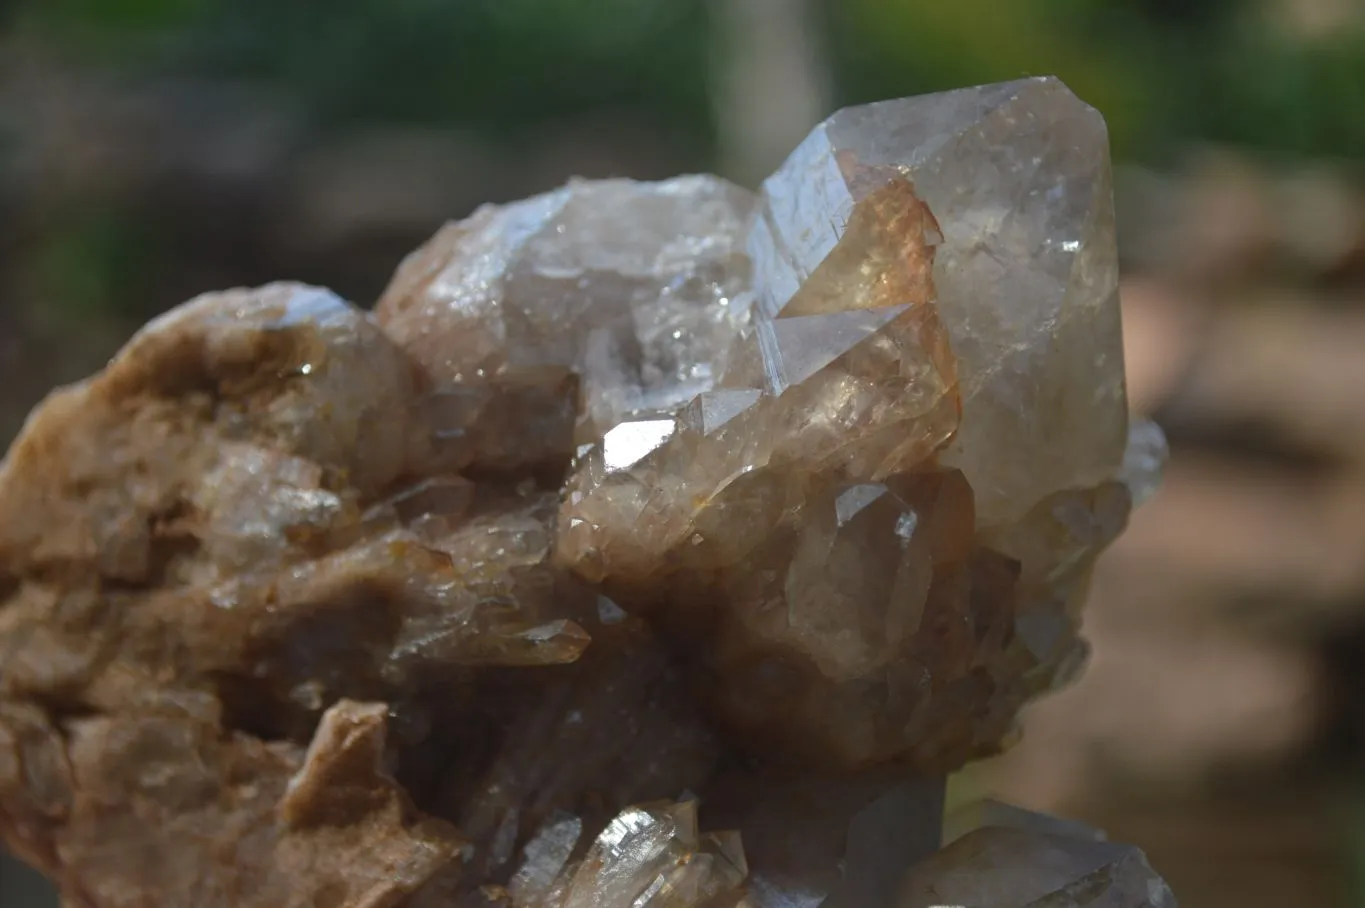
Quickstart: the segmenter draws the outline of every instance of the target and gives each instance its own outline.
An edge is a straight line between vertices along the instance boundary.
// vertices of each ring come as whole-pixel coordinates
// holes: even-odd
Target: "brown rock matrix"
[[[650,908],[915,905],[965,872],[1029,876],[1021,891],[1154,892],[1162,885],[1138,853],[1082,836],[973,833],[905,874],[939,845],[943,773],[1007,743],[1020,705],[1075,674],[1084,658],[1078,627],[1090,566],[1157,480],[1164,442],[1154,426],[1127,427],[1105,124],[1054,79],[1036,79],[843,110],[819,126],[756,196],[714,177],[580,182],[449,225],[403,263],[371,315],[318,288],[287,284],[201,296],[146,326],[101,373],[44,401],[0,464],[0,840],[57,881],[69,908],[195,906]],[[964,903],[994,908],[1026,903],[980,888]]]

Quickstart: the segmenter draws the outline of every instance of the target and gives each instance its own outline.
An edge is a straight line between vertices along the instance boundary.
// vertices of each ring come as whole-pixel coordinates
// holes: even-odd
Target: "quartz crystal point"
[[[1107,140],[1103,119],[1054,79],[1042,78],[843,110],[818,126],[764,186],[744,244],[752,264],[750,306],[717,385],[679,408],[640,414],[605,428],[602,440],[581,450],[560,519],[559,560],[609,591],[626,610],[653,616],[688,648],[699,687],[716,716],[741,740],[793,760],[848,767],[899,757],[927,769],[947,769],[999,745],[1024,700],[1073,675],[1086,653],[1075,632],[1090,563],[1124,526],[1131,503],[1124,463],[1127,429]]]
[[[753,200],[747,192],[716,178],[696,175],[648,185],[624,180],[576,181],[557,191],[499,208],[487,205],[465,221],[449,225],[404,262],[376,309],[379,324],[424,367],[444,453],[458,466],[508,467],[520,461],[565,456],[573,432],[574,398],[563,407],[566,374],[576,375],[583,392],[578,437],[592,441],[631,412],[674,409],[714,385],[746,300],[749,265],[743,253],[744,229]]]
[[[1151,868],[1142,852],[1133,846],[1006,827],[985,827],[961,838],[910,870],[904,882],[898,908],[940,908],[947,905],[968,908],[1040,908],[1053,905],[1069,908],[1176,908],[1176,901],[1168,885]]]
[[[608,823],[581,861],[570,867],[549,883],[535,889],[523,885],[518,903],[533,908],[691,908],[697,906],[724,908],[738,904],[744,895],[743,886],[748,870],[738,836],[733,833],[698,834],[697,802],[692,801],[652,804],[627,808]],[[534,863],[545,852],[538,852],[517,874],[522,880],[538,873]]]
[[[1174,897],[1137,848],[1105,841],[1103,834],[1083,824],[989,801],[953,815],[961,830],[942,851],[923,839],[926,786],[919,784],[897,786],[858,811],[846,830],[831,821],[830,806],[860,800],[849,781],[808,777],[798,786],[774,773],[737,801],[739,778],[713,793],[734,806],[747,802],[734,817],[747,815],[745,839],[757,839],[764,869],[756,867],[735,833],[698,834],[697,802],[657,803],[628,808],[613,819],[579,860],[573,860],[584,827],[568,814],[552,818],[528,843],[510,890],[512,904],[536,908],[724,905],[777,906],[822,905],[826,908],[927,908],[950,905],[977,908],[1023,908],[1054,904],[1071,908],[1176,908]],[[824,839],[848,843],[841,881],[818,856]],[[801,812],[810,812],[816,822],[803,823]],[[896,830],[916,829],[909,837]]]
[[[937,310],[950,335],[958,367],[963,417],[955,439],[941,460],[963,470],[976,493],[979,518],[986,527],[1017,517],[1046,495],[1112,478],[1125,448],[1127,419],[1118,300],[1118,273],[1107,133],[1101,114],[1082,103],[1055,78],[1037,78],[843,110],[816,129],[769,185],[774,217],[786,237],[799,228],[802,209],[788,207],[815,196],[837,225],[866,180],[885,181],[887,170],[900,175],[935,216],[942,235],[935,248],[933,275]],[[818,242],[821,249],[835,239],[829,233]],[[810,255],[796,265],[810,267]]]

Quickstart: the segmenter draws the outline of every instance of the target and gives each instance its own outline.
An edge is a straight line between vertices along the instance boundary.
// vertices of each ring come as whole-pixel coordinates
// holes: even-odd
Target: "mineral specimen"
[[[890,908],[910,866],[938,847],[944,772],[1006,743],[1020,704],[1077,671],[1085,651],[1076,631],[1091,564],[1154,484],[1163,449],[1156,427],[1137,426],[1128,449],[1105,134],[1101,118],[1050,78],[845,110],[818,127],[756,196],[713,177],[578,183],[447,226],[402,265],[372,316],[320,289],[291,284],[202,296],[147,326],[98,376],[53,394],[32,416],[0,467],[0,840],[57,880],[71,908],[139,906],[708,906]],[[915,871],[916,886],[967,861],[1040,860],[1040,893],[1061,870],[1124,893],[1138,864],[1085,842],[1039,851],[1034,839],[970,851],[971,835]]]

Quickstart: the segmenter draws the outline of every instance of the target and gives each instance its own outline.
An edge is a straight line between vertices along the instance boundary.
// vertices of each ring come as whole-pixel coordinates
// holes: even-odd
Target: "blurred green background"
[[[327,282],[361,303],[375,296],[392,262],[442,217],[460,215],[480,201],[506,199],[549,187],[571,173],[661,176],[684,170],[712,170],[752,184],[817,115],[845,103],[1051,72],[1106,113],[1119,159],[1169,167],[1193,141],[1226,142],[1274,152],[1365,159],[1365,35],[1349,23],[1355,0],[962,0],[946,4],[901,0],[422,0],[10,0],[0,8],[0,201],[4,310],[44,326],[67,317],[145,316],[206,287],[292,276]]]
[[[1135,408],[1155,412],[1172,433],[1176,464],[1217,461],[1220,476],[1257,464],[1233,497],[1241,501],[1309,475],[1298,419],[1310,400],[1365,419],[1365,385],[1328,374],[1285,378],[1283,395],[1240,392],[1252,379],[1188,387],[1206,347],[1221,352],[1222,324],[1272,295],[1304,314],[1365,310],[1365,1],[1352,0],[348,0],[0,0],[0,440],[7,440],[45,391],[95,369],[144,320],[204,290],[290,278],[328,285],[364,306],[378,295],[397,261],[449,217],[553,187],[572,175],[653,177],[710,170],[754,186],[822,115],[844,104],[1037,74],[1055,73],[1108,117],[1116,160]],[[1061,734],[1032,719],[1022,757],[956,779],[955,797],[995,788],[1029,804],[1080,814],[1147,848],[1188,908],[1365,904],[1353,867],[1365,867],[1359,762],[1365,743],[1365,587],[1269,595],[1277,622],[1246,623],[1244,597],[1271,559],[1249,542],[1230,546],[1247,554],[1160,598],[1180,608],[1123,611],[1096,593],[1096,676]],[[1232,655],[1220,683],[1175,680],[1181,709],[1126,719],[1118,689],[1150,691],[1148,672],[1179,673],[1234,640],[1270,661],[1246,680]],[[1316,572],[1365,559],[1365,495],[1353,522],[1299,531],[1279,505],[1262,512],[1273,551],[1316,531],[1338,547]],[[1236,376],[1263,376],[1292,362],[1341,364],[1365,349],[1365,321],[1354,335],[1333,321],[1317,334],[1337,339],[1336,353],[1309,346],[1268,366],[1230,340]],[[1166,528],[1209,514],[1214,527],[1181,550],[1199,563],[1204,539],[1248,523],[1205,501],[1173,481]],[[0,863],[0,908],[55,904],[35,881]],[[1190,639],[1172,613],[1220,616],[1199,625],[1220,643],[1177,650],[1163,641]],[[1231,716],[1243,724],[1223,735],[1216,760],[1189,732]],[[1110,657],[1140,639],[1156,659],[1120,670]],[[1105,644],[1105,614],[1148,622]],[[1150,760],[1122,734],[1176,742]],[[1365,490],[1365,467],[1330,474],[1347,489]],[[1144,550],[1141,573],[1158,577],[1170,564]],[[1188,699],[1219,719],[1188,719]],[[1289,401],[1269,415],[1256,408],[1272,397]],[[1365,464],[1362,447],[1331,461]],[[1289,454],[1266,438],[1298,438]]]

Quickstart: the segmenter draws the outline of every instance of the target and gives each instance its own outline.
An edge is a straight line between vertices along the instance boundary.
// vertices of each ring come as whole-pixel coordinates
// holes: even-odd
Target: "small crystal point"
[[[911,869],[904,880],[897,908],[937,908],[946,904],[980,908],[1024,908],[1053,904],[1087,908],[1178,908],[1168,885],[1157,875],[1139,849],[1126,845],[1003,827],[986,827],[964,836]]]
[[[1159,488],[1166,462],[1169,457],[1169,446],[1164,433],[1157,423],[1144,420],[1134,422],[1130,428],[1122,466],[1118,477],[1128,488],[1135,507],[1147,501]]]
[[[550,818],[532,837],[524,847],[522,864],[513,876],[508,889],[518,904],[533,904],[551,890],[555,881],[568,862],[583,832],[581,818],[568,814],[558,814]]]
[[[859,484],[850,487],[839,493],[835,501],[836,522],[841,526],[847,523],[861,511],[883,496],[889,494],[889,490],[885,486],[878,484]]]
[[[402,265],[375,311],[386,332],[416,359],[438,388],[504,396],[508,383],[553,384],[555,367],[572,370],[579,378],[587,408],[578,415],[578,442],[592,441],[631,412],[673,409],[710,388],[723,370],[730,339],[743,315],[749,267],[741,252],[752,195],[722,180],[707,176],[685,176],[654,184],[625,180],[575,181],[560,190],[503,207],[487,206],[464,221],[446,227]],[[523,392],[521,420],[532,428],[558,413],[551,396],[546,404]],[[466,455],[480,462],[489,455],[478,449]],[[527,431],[526,444],[534,448],[540,439]],[[505,430],[517,432],[515,420]]]
[[[748,872],[737,834],[729,833],[699,835],[695,800],[628,807],[609,822],[580,863],[565,870],[557,880],[541,887],[535,897],[518,904],[538,908],[685,908],[736,905],[743,896],[742,885]]]

